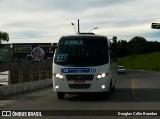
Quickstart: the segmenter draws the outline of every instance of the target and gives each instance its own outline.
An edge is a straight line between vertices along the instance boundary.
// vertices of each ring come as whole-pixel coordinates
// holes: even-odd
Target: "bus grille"
[[[94,75],[66,75],[67,80],[69,81],[82,80],[89,81],[93,80]]]

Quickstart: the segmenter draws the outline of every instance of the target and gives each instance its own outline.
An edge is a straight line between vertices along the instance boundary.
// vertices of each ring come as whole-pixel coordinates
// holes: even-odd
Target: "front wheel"
[[[116,91],[115,90],[115,84],[111,89],[112,92]]]
[[[63,92],[57,92],[57,95],[58,99],[64,99],[65,95],[65,93]]]
[[[113,87],[112,86],[112,81],[111,79],[110,86],[110,92],[114,92],[115,90],[115,83]]]
[[[104,93],[105,97],[105,98],[109,98],[109,97],[111,94],[115,89],[115,83],[113,87],[112,86],[112,79],[109,86],[109,90],[108,91]]]

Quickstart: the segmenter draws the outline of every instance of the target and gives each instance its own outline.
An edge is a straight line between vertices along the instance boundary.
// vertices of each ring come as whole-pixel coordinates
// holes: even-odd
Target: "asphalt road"
[[[0,100],[0,109],[3,110],[64,110],[62,111],[58,111],[59,115],[63,115],[62,116],[58,116],[55,118],[70,118],[70,119],[74,118],[78,119],[85,118],[99,118],[97,119],[103,118],[118,119],[129,118],[133,119],[133,116],[126,117],[124,116],[118,116],[118,112],[120,112],[121,113],[124,109],[124,112],[130,111],[143,110],[141,111],[149,110],[156,113],[157,111],[155,110],[158,110],[160,115],[160,73],[155,72],[133,71],[129,71],[125,74],[119,74],[118,77],[116,86],[116,90],[106,99],[103,94],[78,94],[80,95],[74,94],[75,95],[67,94],[64,100],[61,100],[57,99],[56,93],[54,93],[52,88],[48,88],[46,89],[40,90],[30,93],[9,97],[5,97],[1,99]],[[159,119],[160,117],[156,116],[137,116],[134,118],[147,119]],[[100,117],[100,113],[114,113],[112,114],[108,114],[109,116],[104,115]],[[65,116],[66,112],[70,112],[68,116]],[[87,115],[87,117],[83,117],[83,113]],[[106,110],[111,111],[111,112],[105,112]],[[44,117],[47,118],[52,118],[51,116],[49,117]],[[81,111],[75,111],[77,110],[83,110]],[[112,112],[111,109],[112,110],[117,110]],[[86,114],[84,111],[87,110]],[[73,114],[75,116],[70,116]],[[116,113],[117,115],[114,114]]]

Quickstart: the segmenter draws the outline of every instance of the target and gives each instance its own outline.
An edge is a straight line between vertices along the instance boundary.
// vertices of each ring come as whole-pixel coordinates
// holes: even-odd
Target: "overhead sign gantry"
[[[154,29],[160,29],[160,23],[152,23],[151,28]]]

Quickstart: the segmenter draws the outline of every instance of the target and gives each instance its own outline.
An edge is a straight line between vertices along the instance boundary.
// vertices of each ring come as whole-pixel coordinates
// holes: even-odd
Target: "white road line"
[[[132,81],[132,91],[134,98],[136,98],[135,91],[135,87],[134,78]]]
[[[132,92],[135,99],[143,99],[138,97],[137,96],[135,90],[138,89],[138,84],[137,86],[138,82],[137,84],[137,79],[133,79],[132,82]]]

